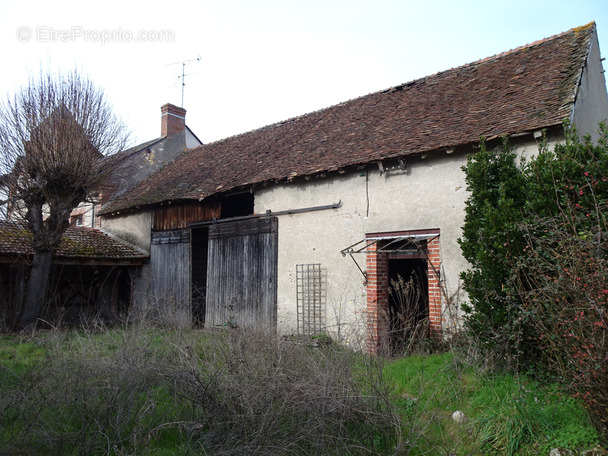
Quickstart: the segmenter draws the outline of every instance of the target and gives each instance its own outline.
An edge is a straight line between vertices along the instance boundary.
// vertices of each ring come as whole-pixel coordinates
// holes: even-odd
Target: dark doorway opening
[[[426,337],[424,321],[428,318],[428,284],[427,261],[422,258],[405,258],[397,256],[388,260],[389,289],[388,309],[389,313],[389,341],[391,353],[395,355],[403,354],[414,337]]]
[[[131,274],[126,270],[119,270],[114,286],[112,301],[112,312],[114,316],[123,318],[127,316],[132,302],[132,285]]]
[[[205,323],[207,278],[208,246],[209,228],[197,228],[192,230],[191,244],[192,254],[192,322],[194,327],[203,327]]]

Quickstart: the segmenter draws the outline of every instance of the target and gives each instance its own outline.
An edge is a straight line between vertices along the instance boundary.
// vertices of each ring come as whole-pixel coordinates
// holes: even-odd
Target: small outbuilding
[[[134,280],[140,268],[149,258],[148,254],[98,229],[72,226],[66,232],[54,257],[49,289],[49,299],[42,316],[43,323],[54,325],[79,322],[82,317],[97,317],[108,322],[128,314],[132,300]],[[31,264],[33,253],[31,246],[30,232],[20,223],[0,220],[0,326],[13,327],[18,322],[25,291],[25,286]]]

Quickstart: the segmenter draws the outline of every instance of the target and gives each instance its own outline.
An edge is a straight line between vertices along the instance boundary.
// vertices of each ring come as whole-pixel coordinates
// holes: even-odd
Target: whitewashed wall
[[[598,122],[608,120],[608,97],[606,89],[606,83],[601,61],[600,56],[599,44],[597,40],[597,36],[594,36],[586,66],[583,68],[583,72],[574,106],[572,121],[581,133],[589,133],[595,142],[599,138],[598,132]]]
[[[338,209],[279,216],[278,305],[278,329],[285,333],[295,333],[297,313],[296,290],[296,264],[319,263],[327,270],[327,324],[329,330],[341,331],[343,337],[360,335],[364,331],[366,296],[364,278],[351,258],[341,256],[341,250],[365,238],[366,233],[428,229],[440,229],[442,265],[445,283],[449,293],[455,293],[459,288],[459,274],[467,266],[457,243],[464,217],[464,204],[467,198],[462,167],[466,162],[466,156],[461,153],[448,154],[443,151],[423,159],[410,159],[407,170],[381,174],[377,166],[368,165],[368,176],[364,170],[282,185],[255,191],[255,211],[259,213],[268,210],[277,211],[332,204],[341,201],[343,205]],[[354,256],[365,271],[365,253]]]
[[[99,227],[107,231],[129,243],[145,251],[150,252],[152,220],[152,210],[141,211],[122,214],[115,216],[105,216],[100,219]]]
[[[282,333],[295,333],[297,319],[296,264],[320,263],[327,271],[327,323],[329,331],[342,331],[341,337],[360,337],[365,331],[366,288],[364,278],[351,258],[342,256],[341,250],[365,238],[366,233],[434,229],[440,229],[441,268],[442,282],[458,308],[467,295],[460,289],[460,273],[468,267],[457,241],[461,234],[468,194],[462,168],[466,163],[467,153],[460,151],[453,153],[437,152],[425,158],[408,159],[407,170],[381,173],[376,165],[368,165],[368,176],[364,170],[336,174],[274,186],[255,190],[255,212],[278,211],[333,204],[342,201],[342,207],[335,209],[279,216],[278,305],[278,328]],[[519,139],[514,148],[517,155],[530,157],[538,152],[537,140],[531,134]],[[365,271],[365,253],[353,255]],[[550,148],[554,145],[557,138],[551,137]]]

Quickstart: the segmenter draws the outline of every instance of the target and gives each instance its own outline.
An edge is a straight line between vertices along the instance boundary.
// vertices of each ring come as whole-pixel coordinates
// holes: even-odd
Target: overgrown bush
[[[406,452],[404,430],[391,402],[383,378],[380,360],[363,356],[331,344],[316,348],[283,340],[274,335],[242,330],[219,332],[194,331],[178,332],[133,327],[126,330],[90,330],[77,333],[52,331],[36,337],[36,359],[30,363],[19,363],[11,354],[4,360],[0,355],[0,454],[55,455],[77,454],[86,455],[205,454],[209,455],[266,454],[402,454]]]
[[[463,310],[467,313],[466,326],[480,342],[486,354],[492,354],[498,358],[513,361],[521,348],[512,341],[518,322],[514,309],[508,283],[511,268],[510,259],[516,252],[520,252],[523,241],[519,224],[526,201],[524,176],[517,164],[517,157],[505,139],[500,147],[488,149],[482,139],[479,151],[469,157],[465,168],[466,182],[470,195],[466,203],[463,234],[459,241],[463,255],[470,264],[470,268],[462,274],[463,286],[469,297],[469,302],[462,305]]]
[[[587,182],[567,180],[564,185],[572,194],[570,198],[560,201],[556,215],[532,218],[523,225],[527,241],[524,254],[514,263],[512,279],[521,301],[520,318],[530,327],[542,352],[542,366],[568,386],[575,395],[583,400],[599,428],[608,438],[608,419],[605,414],[608,409],[608,244],[605,214],[608,202],[608,175],[597,169],[608,164],[608,155],[605,150],[594,149],[602,155],[591,154],[578,164],[579,172]],[[585,201],[586,193],[593,196]],[[562,158],[562,162],[573,157]]]
[[[184,353],[184,361],[189,367],[175,373],[176,394],[192,408],[192,425],[197,430],[197,444],[206,451],[235,454],[326,454],[338,451],[342,454],[383,453],[401,445],[400,421],[393,411],[377,362],[334,345],[326,345],[320,350],[304,345],[282,340],[264,333],[254,333],[231,330],[222,340],[215,339],[213,346],[194,354]]]
[[[511,368],[525,367],[536,374],[557,379],[575,395],[583,399],[599,430],[608,438],[608,422],[604,414],[608,407],[608,246],[605,214],[608,207],[608,130],[600,125],[602,135],[598,145],[593,145],[588,137],[581,140],[575,130],[568,130],[565,143],[556,145],[552,151],[542,146],[538,155],[517,168],[513,157],[506,150],[489,154],[482,148],[482,154],[473,156],[464,168],[471,193],[461,245],[473,268],[462,276],[471,300],[467,324],[488,350],[505,354]],[[519,195],[507,192],[516,182],[519,186]]]

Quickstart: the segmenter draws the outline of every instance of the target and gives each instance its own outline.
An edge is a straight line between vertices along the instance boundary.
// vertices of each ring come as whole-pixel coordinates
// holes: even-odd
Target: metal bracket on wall
[[[383,241],[387,241],[375,251],[379,252],[392,253],[410,252],[414,246],[416,250],[422,248],[421,241],[427,241],[436,237],[436,234],[412,234],[414,235],[397,236],[375,237],[365,238],[345,248],[340,252],[344,257],[348,254],[355,263],[357,267],[364,277],[366,285],[367,283],[367,272],[363,270],[353,255],[356,253],[367,253],[369,247]]]

